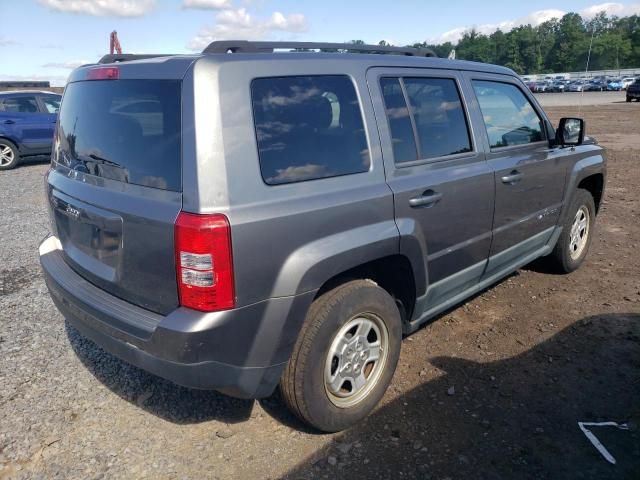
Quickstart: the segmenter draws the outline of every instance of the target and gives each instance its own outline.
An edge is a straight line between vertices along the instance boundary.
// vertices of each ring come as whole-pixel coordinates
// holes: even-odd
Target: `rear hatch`
[[[174,222],[182,206],[181,179],[181,81],[177,79],[126,79],[121,74],[119,79],[73,81],[67,85],[62,103],[47,188],[53,228],[62,245],[64,259],[72,269],[90,282],[118,297],[160,314],[167,314],[179,305],[176,281],[174,247]],[[109,73],[108,68],[100,67],[112,78],[117,66]]]

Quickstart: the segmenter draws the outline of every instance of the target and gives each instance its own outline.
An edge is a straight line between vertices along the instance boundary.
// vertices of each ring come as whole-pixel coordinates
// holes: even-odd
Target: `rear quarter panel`
[[[288,296],[316,290],[332,276],[362,263],[396,253],[399,248],[398,231],[395,225],[391,192],[386,184],[375,119],[364,76],[365,69],[356,63],[304,60],[270,62],[253,55],[243,55],[236,60],[217,64],[213,59],[203,58],[194,65],[193,75],[195,114],[195,174],[184,180],[195,183],[193,190],[198,195],[186,195],[190,188],[185,185],[184,210],[206,213],[221,212],[227,214],[231,223],[237,302],[240,307],[266,298]],[[314,75],[347,75],[351,78],[360,101],[371,162],[370,171],[362,173],[274,186],[265,185],[261,177],[251,104],[251,82],[255,77]]]

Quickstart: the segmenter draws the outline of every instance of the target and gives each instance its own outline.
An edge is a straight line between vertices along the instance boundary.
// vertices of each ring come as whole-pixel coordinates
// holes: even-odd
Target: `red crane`
[[[119,40],[118,41],[117,30],[116,32],[115,30],[111,32],[110,37],[110,53],[112,56],[115,52],[116,53],[120,55],[122,52],[121,46]]]

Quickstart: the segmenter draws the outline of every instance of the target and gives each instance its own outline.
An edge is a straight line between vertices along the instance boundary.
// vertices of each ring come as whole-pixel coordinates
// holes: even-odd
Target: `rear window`
[[[60,108],[61,96],[55,95],[47,95],[40,97],[45,107],[47,113],[58,113]]]
[[[252,101],[261,173],[265,183],[275,185],[364,172],[369,170],[370,160],[359,102],[352,82],[348,76],[298,76],[255,79],[252,83]]]
[[[60,113],[59,128],[60,147],[56,157],[58,162],[70,168],[97,176],[139,185],[167,190],[181,191],[181,141],[180,82],[173,80],[106,80],[70,83],[66,88]]]

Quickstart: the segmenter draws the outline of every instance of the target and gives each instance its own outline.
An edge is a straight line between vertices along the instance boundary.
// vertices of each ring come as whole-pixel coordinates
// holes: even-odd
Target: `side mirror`
[[[583,119],[577,118],[561,118],[558,129],[556,131],[556,143],[562,146],[576,146],[583,143],[585,132],[585,123]]]

